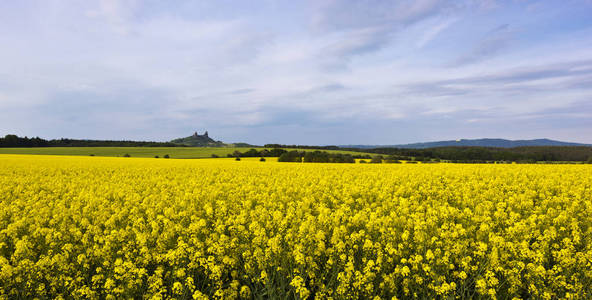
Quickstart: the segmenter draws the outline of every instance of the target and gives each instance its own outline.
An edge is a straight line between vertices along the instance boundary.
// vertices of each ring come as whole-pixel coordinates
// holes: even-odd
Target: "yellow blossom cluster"
[[[376,164],[295,164],[215,159],[191,160],[159,160],[155,159],[0,155],[0,299],[54,298],[125,299],[232,299],[293,298],[328,299],[466,298],[583,299],[592,297],[592,165],[485,165],[451,164],[392,165]]]

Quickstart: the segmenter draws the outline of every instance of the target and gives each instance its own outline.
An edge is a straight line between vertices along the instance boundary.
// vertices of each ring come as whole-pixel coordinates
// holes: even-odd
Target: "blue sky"
[[[545,138],[592,143],[592,0],[537,1],[420,0],[414,1],[124,1],[0,1],[0,135],[11,133],[27,136],[165,141],[207,129],[212,137],[228,142],[311,144],[390,144],[482,137],[518,139]]]

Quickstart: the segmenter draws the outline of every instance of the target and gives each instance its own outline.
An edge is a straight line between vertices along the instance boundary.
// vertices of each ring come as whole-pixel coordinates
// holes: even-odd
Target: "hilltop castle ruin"
[[[193,137],[207,137],[205,138],[209,137],[208,135],[208,131],[204,131],[206,132],[202,135],[200,135],[196,132],[198,131],[194,132]]]

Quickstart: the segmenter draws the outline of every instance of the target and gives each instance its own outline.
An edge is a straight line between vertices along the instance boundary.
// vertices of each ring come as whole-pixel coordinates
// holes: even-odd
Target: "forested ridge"
[[[186,147],[184,145],[168,142],[136,141],[99,140],[75,139],[67,139],[67,138],[47,140],[42,138],[36,137],[31,138],[25,137],[19,137],[15,135],[7,135],[3,138],[0,138],[0,147],[5,148],[16,148],[39,147]]]

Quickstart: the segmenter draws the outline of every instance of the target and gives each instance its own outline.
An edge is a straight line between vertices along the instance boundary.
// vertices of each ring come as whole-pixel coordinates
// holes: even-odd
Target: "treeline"
[[[40,147],[187,147],[183,145],[167,142],[132,141],[95,140],[61,139],[46,140],[38,137],[31,138],[25,137],[19,137],[15,135],[6,135],[4,138],[0,138],[0,147],[5,148],[17,148]]]
[[[233,157],[237,158],[244,157],[278,157],[278,162],[306,162],[329,163],[355,163],[355,158],[364,158],[369,159],[372,157],[368,155],[355,155],[335,153],[331,153],[324,151],[301,151],[295,150],[289,151],[278,148],[274,148],[270,150],[266,149],[261,150],[251,149],[245,152],[235,151],[231,154],[226,155],[229,157]],[[217,157],[214,153],[212,157]]]
[[[421,149],[385,148],[363,149],[348,149],[346,150],[396,156],[402,158],[413,158],[418,161],[433,159],[440,159],[455,162],[468,162],[473,163],[497,161],[531,162],[542,161],[585,161],[592,157],[592,147],[578,146],[531,146],[527,147],[505,148],[473,147],[444,147]]]
[[[337,146],[320,146],[300,145],[295,145],[275,144],[265,144],[264,147],[267,148],[281,148],[302,149],[308,149],[329,150],[338,150],[342,149]]]
[[[349,154],[330,153],[323,151],[309,151],[305,152],[294,150],[282,154],[278,159],[278,162],[293,162],[316,163],[355,163],[355,157]]]
[[[245,152],[241,152],[237,150],[232,153],[227,154],[227,157],[279,157],[283,154],[287,152],[286,150],[277,148],[275,148],[270,150],[266,149],[260,150],[260,151],[256,149],[249,149],[249,150]],[[216,157],[216,154],[211,156]]]

